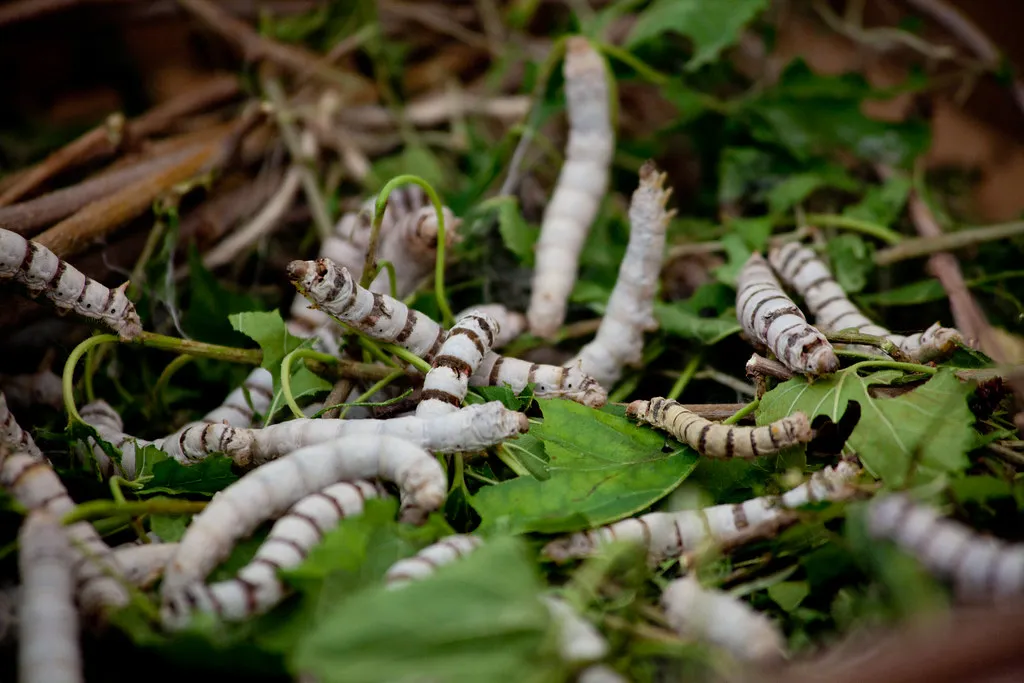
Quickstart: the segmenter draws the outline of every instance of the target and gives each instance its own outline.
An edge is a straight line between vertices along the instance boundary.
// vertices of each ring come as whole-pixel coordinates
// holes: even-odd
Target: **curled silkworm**
[[[58,519],[46,512],[37,511],[29,514],[22,526],[19,536],[19,570],[22,584],[19,609],[19,680],[23,683],[69,683],[83,680],[81,656],[78,639],[78,615],[74,603],[73,561],[67,538]]]
[[[388,588],[398,588],[414,581],[422,579],[434,573],[438,567],[451,563],[480,547],[483,541],[478,537],[466,535],[450,535],[419,551],[416,555],[398,561],[387,570],[384,580]]]
[[[209,612],[226,621],[240,621],[262,614],[277,605],[288,593],[288,588],[278,576],[278,570],[296,567],[306,559],[310,550],[320,542],[325,534],[337,526],[340,520],[362,514],[365,500],[387,495],[378,484],[362,480],[337,483],[301,499],[276,522],[250,562],[233,578],[208,585],[196,583],[184,588],[185,600],[196,611]],[[189,613],[164,610],[164,624],[172,628],[185,626]]]
[[[45,247],[8,230],[0,228],[0,279],[10,279],[23,286],[28,296],[34,299],[43,294],[60,312],[71,312],[83,318],[101,323],[115,332],[124,340],[132,340],[141,334],[142,326],[133,304],[125,294],[128,282],[112,290],[89,278]]]
[[[959,597],[974,601],[991,601],[1024,593],[1024,544],[1010,544],[994,538],[982,536],[965,525],[950,519],[944,519],[932,508],[915,502],[905,494],[892,494],[874,499],[868,506],[868,528],[872,536],[891,540],[916,558],[932,572],[952,582]]]
[[[20,406],[43,405],[56,409],[63,408],[63,389],[60,377],[50,370],[46,369],[30,374],[6,375],[0,375],[0,388],[8,397],[11,403]]]
[[[740,660],[756,662],[766,662],[778,659],[784,655],[785,641],[781,632],[776,624],[741,600],[721,591],[704,588],[693,575],[672,581],[664,590],[661,599],[667,621],[681,635],[701,639],[723,648]]]
[[[8,447],[11,452],[27,454],[42,461],[43,455],[29,433],[22,429],[9,409],[5,393],[0,390],[0,444]]]
[[[433,360],[431,369],[425,376],[420,401],[415,415],[422,418],[435,418],[458,410],[466,396],[470,379],[490,349],[499,330],[497,323],[489,317],[471,313],[456,322]]]
[[[298,450],[253,470],[220,492],[203,511],[194,517],[179,545],[178,552],[167,568],[162,588],[166,604],[174,603],[171,612],[183,612],[182,590],[190,584],[203,580],[216,564],[227,556],[236,541],[252,532],[265,520],[279,516],[301,499],[332,483],[348,480],[378,478],[395,482],[401,493],[402,518],[407,521],[420,521],[431,511],[438,509],[444,503],[447,479],[437,460],[428,452],[404,440],[388,436],[350,436]]]
[[[377,259],[390,262],[394,265],[396,280],[396,293],[400,298],[407,295],[434,269],[439,235],[439,227],[434,206],[427,201],[425,205],[398,220],[393,228],[382,235]],[[446,246],[453,244],[458,236],[457,230],[461,223],[447,207],[442,207],[445,220],[445,236]],[[390,293],[390,279],[388,273],[382,269],[369,286],[372,292]]]
[[[835,372],[839,366],[839,362],[831,345],[822,333],[807,323],[803,313],[784,292],[765,259],[756,252],[748,260],[739,273],[737,284],[736,310],[739,321],[748,337],[770,348],[782,363],[795,372],[813,377]]]
[[[579,256],[608,185],[614,144],[609,77],[602,57],[583,37],[572,37],[567,40],[564,67],[569,133],[564,162],[552,196],[543,215],[540,234],[536,247],[536,264],[532,284],[531,302],[527,314],[531,331],[540,337],[551,337],[564,320],[568,300],[577,275]]]
[[[543,398],[564,398],[593,407],[603,406],[607,400],[607,391],[597,380],[584,373],[577,364],[565,367],[533,363],[519,359],[506,357],[491,353],[483,361],[470,380],[471,386],[500,386],[507,385],[516,393],[520,392],[529,384],[533,383],[535,396]]]
[[[819,329],[828,332],[850,329],[860,333],[887,339],[892,342],[910,357],[920,362],[926,362],[950,353],[963,341],[957,330],[934,325],[924,332],[909,336],[898,335],[871,321],[851,302],[826,265],[811,249],[798,243],[788,243],[770,251],[768,258],[772,267],[786,285],[803,298]],[[851,349],[874,355],[883,353],[877,348],[864,345],[851,345]]]
[[[203,459],[216,452],[224,453],[241,465],[260,464],[301,448],[348,436],[390,436],[400,438],[432,452],[475,452],[517,436],[530,428],[526,415],[508,409],[498,401],[483,404],[466,406],[450,414],[430,419],[413,416],[406,416],[383,420],[366,419],[348,420],[298,419],[257,429],[238,429],[224,424],[195,424],[162,441],[159,446],[177,461],[188,464]]]
[[[490,317],[497,323],[499,330],[495,336],[492,348],[499,349],[505,346],[525,332],[527,328],[526,318],[524,314],[510,309],[503,304],[482,304],[468,308],[457,314],[456,318],[458,319],[470,314],[484,315]]]
[[[860,471],[853,464],[844,461],[813,474],[809,480],[780,496],[766,496],[751,499],[738,504],[717,505],[699,510],[686,510],[668,513],[654,512],[595,529],[576,533],[548,543],[542,551],[546,556],[558,562],[593,554],[601,545],[619,540],[640,544],[647,551],[650,562],[679,557],[682,553],[694,550],[707,540],[725,544],[745,531],[763,524],[769,524],[789,510],[820,500],[837,500],[848,497],[854,493],[850,483]]]
[[[437,353],[446,336],[443,328],[424,314],[385,294],[371,292],[358,284],[348,270],[327,259],[312,261],[292,261],[288,267],[289,277],[302,294],[318,309],[351,325],[356,329],[379,341],[395,343],[428,361]]]
[[[678,440],[688,444],[700,454],[716,458],[753,458],[777,452],[785,448],[811,441],[813,433],[806,414],[798,412],[765,426],[757,427],[742,427],[725,425],[707,420],[688,410],[673,400],[658,397],[647,400],[634,401],[627,406],[626,415],[667,431]]]
[[[269,408],[273,398],[273,378],[270,372],[263,368],[254,368],[242,385],[231,392],[220,406],[206,414],[200,421],[206,423],[225,423],[235,427],[248,427],[252,424],[256,415],[264,415]]]
[[[629,210],[630,234],[626,253],[621,263],[616,283],[608,301],[607,309],[594,339],[584,347],[576,357],[582,371],[593,377],[605,387],[611,387],[620,378],[624,365],[639,365],[642,359],[645,332],[657,330],[658,324],[654,316],[654,299],[656,294],[668,223],[674,212],[667,211],[665,207],[672,190],[664,188],[665,174],[659,172],[652,162],[648,161],[640,168],[640,186],[633,194]]]
[[[606,640],[594,626],[582,616],[565,600],[552,594],[545,594],[540,597],[549,610],[558,627],[558,648],[561,659],[566,662],[574,664],[584,662],[592,662],[605,657],[608,651],[608,644]]]
[[[150,586],[161,576],[165,567],[177,551],[178,543],[172,543],[150,542],[150,543],[134,543],[120,546],[113,549],[113,556],[123,573],[124,578],[129,584],[143,588]]]

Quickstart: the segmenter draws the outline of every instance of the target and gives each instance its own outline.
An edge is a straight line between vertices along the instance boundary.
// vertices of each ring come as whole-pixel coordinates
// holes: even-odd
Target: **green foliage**
[[[840,286],[849,294],[860,292],[867,285],[867,277],[875,268],[872,260],[873,250],[866,242],[857,235],[849,234],[843,234],[829,240],[827,247],[832,272]]]
[[[557,400],[537,400],[545,419],[531,428],[530,435],[543,442],[550,477],[543,481],[530,477],[521,477],[483,488],[472,499],[473,506],[481,516],[483,529],[500,528],[510,532],[539,531],[549,533],[568,531],[611,522],[647,508],[679,485],[696,465],[697,457],[692,450],[657,432],[637,426],[625,419],[570,402]]]
[[[182,326],[187,333],[197,340],[230,346],[244,346],[245,338],[229,322],[229,315],[260,309],[260,301],[252,296],[225,285],[203,266],[202,259],[194,245],[190,245],[188,255],[189,277],[187,292],[189,304],[183,315]]]
[[[146,446],[137,451],[137,480],[144,485],[135,492],[139,495],[150,495],[159,493],[172,495],[199,494],[210,496],[237,480],[238,476],[233,472],[231,459],[222,455],[213,455],[189,466],[182,465],[154,446]]]
[[[518,257],[522,265],[533,266],[534,246],[539,234],[539,227],[533,226],[527,223],[522,216],[517,202],[513,198],[501,202],[498,206],[497,212],[499,229],[502,240],[506,248]]]

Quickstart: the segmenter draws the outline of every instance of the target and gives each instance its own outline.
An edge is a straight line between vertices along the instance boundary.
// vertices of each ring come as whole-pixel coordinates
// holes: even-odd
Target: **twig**
[[[895,246],[876,251],[874,261],[876,265],[884,266],[905,260],[934,254],[939,252],[956,250],[983,243],[1024,235],[1024,221],[966,229],[951,233],[943,233],[936,236],[908,239]]]
[[[785,381],[793,378],[793,373],[780,362],[766,358],[754,352],[746,365],[746,373],[749,378],[768,377],[773,377]]]
[[[324,406],[331,406],[325,410],[321,417],[325,419],[334,419],[339,417],[341,409],[340,405],[351,393],[354,387],[353,381],[347,378],[342,378],[336,382],[331,391],[324,400]]]
[[[363,363],[339,358],[337,362],[328,364],[310,360],[306,362],[307,367],[316,374],[334,381],[345,379],[356,381],[368,381],[377,382],[389,376],[395,371],[394,367],[386,366],[381,364]],[[405,373],[408,378],[421,377],[421,373],[407,369]]]
[[[832,344],[854,344],[872,346],[880,349],[896,361],[905,362],[914,362],[898,346],[888,339],[850,331],[837,331],[825,333],[826,339]]]
[[[426,5],[420,2],[398,2],[394,0],[385,0],[379,3],[380,11],[400,17],[408,18],[434,30],[441,34],[449,36],[475,48],[497,55],[499,51],[499,45],[491,42],[487,37],[469,30],[450,18],[448,14],[443,7]]]

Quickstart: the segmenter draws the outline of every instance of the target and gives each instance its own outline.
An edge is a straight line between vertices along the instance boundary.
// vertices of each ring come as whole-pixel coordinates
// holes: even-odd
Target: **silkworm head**
[[[290,282],[297,283],[303,281],[306,277],[310,270],[310,262],[299,260],[294,260],[287,265],[287,272]]]
[[[646,412],[649,402],[642,400],[632,401],[627,407],[626,410],[626,416],[636,419],[641,417]]]

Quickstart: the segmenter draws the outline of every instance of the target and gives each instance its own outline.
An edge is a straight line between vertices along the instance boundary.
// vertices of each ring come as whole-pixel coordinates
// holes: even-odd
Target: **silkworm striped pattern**
[[[868,528],[872,536],[893,541],[896,545],[915,557],[928,569],[943,578],[952,581],[958,595],[970,601],[995,601],[1024,593],[1024,545],[1007,543],[994,538],[981,536],[968,527],[954,520],[942,518],[933,508],[917,503],[905,494],[892,494],[872,500],[868,507]]]
[[[607,401],[607,391],[597,380],[584,373],[577,364],[565,367],[533,363],[519,359],[506,357],[491,353],[485,358],[470,380],[470,386],[500,386],[507,385],[516,393],[522,391],[528,384],[533,383],[535,396],[543,398],[563,398],[593,407],[603,406]]]
[[[362,514],[365,500],[387,495],[379,485],[365,480],[337,483],[301,499],[276,522],[253,558],[234,578],[212,584],[195,583],[183,589],[184,603],[190,607],[191,612],[172,612],[181,602],[170,603],[163,615],[165,625],[172,628],[185,625],[190,614],[197,611],[209,612],[226,621],[241,621],[263,613],[277,605],[288,594],[288,589],[278,576],[278,570],[296,567],[305,560],[310,550],[320,542],[326,533],[335,528],[342,519]]]
[[[657,330],[658,324],[654,316],[654,301],[658,284],[667,227],[674,212],[665,209],[672,190],[664,187],[666,175],[658,171],[653,162],[648,161],[639,170],[640,183],[631,200],[629,211],[630,235],[626,253],[621,263],[617,279],[595,338],[582,349],[575,359],[583,372],[593,377],[606,388],[612,386],[620,377],[624,366],[635,366],[641,363],[645,332]]]
[[[112,290],[89,278],[45,247],[8,230],[0,228],[0,279],[12,280],[22,286],[29,298],[45,297],[62,313],[69,311],[82,318],[102,324],[117,333],[120,338],[127,341],[138,337],[142,331],[142,325],[134,306],[125,294],[128,282]]]
[[[456,320],[472,314],[487,316],[496,322],[498,328],[492,348],[496,350],[505,346],[525,332],[527,328],[527,323],[525,315],[517,311],[513,311],[502,304],[483,304],[465,309],[456,315]]]
[[[780,496],[766,496],[751,499],[738,504],[719,505],[697,510],[650,513],[595,529],[576,533],[550,542],[543,548],[543,554],[558,562],[591,555],[602,545],[616,540],[634,542],[646,549],[650,561],[656,563],[697,549],[706,541],[720,543],[727,542],[745,530],[771,523],[783,514],[812,502],[824,500],[838,500],[852,495],[853,491],[849,484],[859,473],[859,469],[851,463],[844,461],[813,474],[809,480]]]
[[[38,459],[42,459],[43,455],[29,433],[24,431],[17,422],[10,411],[5,394],[0,391],[0,444],[6,445],[12,452],[26,454]]]
[[[550,200],[545,209],[537,244],[531,299],[527,314],[531,332],[542,337],[552,337],[564,320],[569,296],[576,280],[580,254],[608,185],[615,138],[611,113],[611,93],[606,66],[600,54],[581,36],[567,39],[564,69],[569,134],[564,162]]]
[[[740,323],[749,338],[767,346],[791,371],[814,377],[835,372],[840,365],[831,345],[822,333],[807,323],[803,313],[783,291],[765,259],[759,253],[753,253],[740,271],[737,282],[736,312]]]
[[[648,401],[640,400],[630,403],[626,410],[627,415],[668,432],[678,440],[689,445],[702,455],[715,458],[753,458],[774,453],[791,446],[809,442],[814,435],[806,415],[798,412],[765,426],[757,427],[741,427],[719,424],[703,418],[670,399],[655,397]]]
[[[482,545],[482,540],[478,537],[467,535],[450,535],[419,551],[416,555],[398,561],[387,570],[384,580],[388,588],[398,588],[416,580],[420,580],[434,573],[439,567],[453,562],[467,555]]]
[[[491,318],[475,314],[470,314],[458,320],[432,361],[431,370],[425,375],[420,402],[417,407],[416,416],[425,419],[435,418],[458,410],[466,396],[470,379],[490,349],[499,330],[497,323]]]
[[[358,479],[382,479],[393,482],[400,488],[402,517],[404,521],[420,522],[430,512],[439,508],[445,500],[447,479],[439,463],[430,453],[404,440],[389,436],[349,436],[297,450],[253,470],[220,492],[203,511],[194,517],[179,544],[178,552],[168,565],[162,587],[165,604],[182,599],[182,591],[190,584],[202,581],[218,562],[226,558],[237,540],[251,533],[264,521],[280,516],[299,500],[333,483]]]

